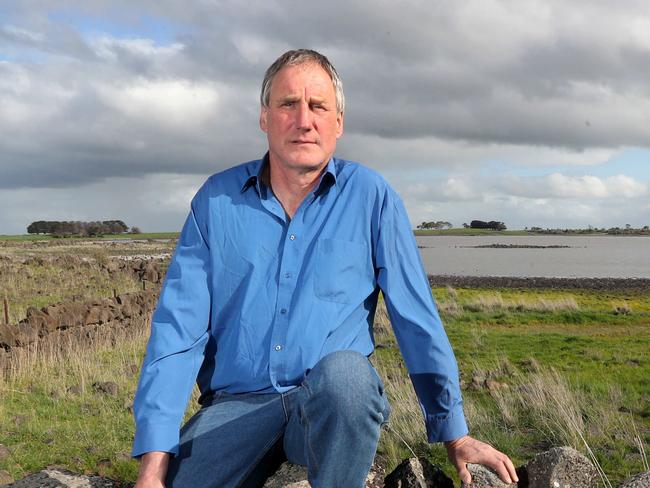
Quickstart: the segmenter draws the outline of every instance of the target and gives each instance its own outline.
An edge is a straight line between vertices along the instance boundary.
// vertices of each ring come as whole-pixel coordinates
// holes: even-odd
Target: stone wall
[[[14,348],[26,346],[57,331],[77,329],[82,333],[84,328],[100,326],[116,322],[128,322],[135,318],[144,316],[152,313],[156,305],[159,291],[154,289],[119,295],[117,297],[98,299],[82,302],[64,302],[44,307],[39,310],[33,307],[28,309],[26,317],[17,324],[0,325],[0,349],[9,352]]]

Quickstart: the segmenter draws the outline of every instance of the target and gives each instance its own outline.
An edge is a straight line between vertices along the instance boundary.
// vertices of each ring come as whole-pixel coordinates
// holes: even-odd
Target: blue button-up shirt
[[[379,174],[359,164],[335,158],[330,160],[313,192],[306,197],[291,220],[261,176],[268,161],[267,157],[228,169],[210,177],[195,195],[171,262],[152,321],[152,327],[134,405],[136,428],[133,456],[152,451],[178,452],[179,428],[195,379],[203,395],[222,390],[230,393],[251,392],[285,392],[299,385],[312,367],[324,356],[337,350],[354,350],[369,356],[374,350],[372,327],[379,291],[382,290],[395,335],[423,410],[429,442],[452,440],[467,433],[461,398],[456,362],[435,305],[407,215],[400,197]]]

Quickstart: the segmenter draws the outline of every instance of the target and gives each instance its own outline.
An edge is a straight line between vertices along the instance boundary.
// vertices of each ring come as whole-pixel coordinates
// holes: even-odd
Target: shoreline
[[[483,276],[428,275],[429,284],[433,287],[450,286],[456,288],[505,288],[582,290],[603,291],[619,291],[650,292],[650,278],[565,278],[531,277]]]

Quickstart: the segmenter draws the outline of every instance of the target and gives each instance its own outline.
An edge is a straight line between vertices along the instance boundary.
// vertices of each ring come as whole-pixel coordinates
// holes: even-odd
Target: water
[[[600,278],[650,278],[650,237],[636,236],[442,236],[417,236],[417,240],[427,273],[434,275],[483,276]],[[492,244],[546,246],[570,246],[566,248],[474,248]]]

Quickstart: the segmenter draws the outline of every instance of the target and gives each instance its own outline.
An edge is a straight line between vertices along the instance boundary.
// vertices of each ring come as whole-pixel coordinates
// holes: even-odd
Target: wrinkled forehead
[[[312,94],[319,94],[323,97],[331,96],[335,97],[335,91],[333,82],[329,74],[319,64],[312,62],[306,62],[295,65],[289,65],[282,68],[275,76],[272,81],[270,89],[270,93],[273,98],[290,94],[296,94],[308,91]]]

